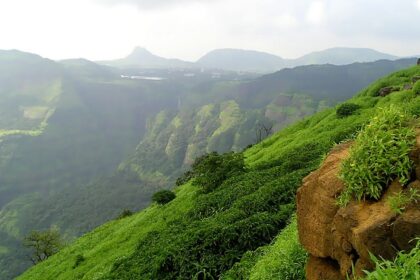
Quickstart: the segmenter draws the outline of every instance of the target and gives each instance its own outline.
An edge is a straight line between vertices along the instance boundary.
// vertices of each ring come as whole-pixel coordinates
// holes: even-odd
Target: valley
[[[22,237],[32,230],[57,226],[69,241],[116,217],[125,209],[138,211],[149,206],[152,194],[161,189],[173,188],[177,178],[188,169],[198,156],[215,151],[222,153],[230,151],[240,152],[289,125],[346,100],[381,76],[414,64],[415,59],[406,59],[342,65],[313,65],[281,70],[268,75],[209,69],[163,69],[115,68],[101,65],[85,60],[51,61],[32,54],[15,51],[2,51],[0,55],[0,69],[9,69],[1,72],[0,175],[0,279],[9,279],[19,274],[31,265],[21,241]],[[263,127],[272,127],[265,135],[257,132]],[[280,228],[276,227],[266,241],[270,240]],[[140,79],[135,77],[159,77],[159,79]],[[292,213],[287,209],[286,216]]]

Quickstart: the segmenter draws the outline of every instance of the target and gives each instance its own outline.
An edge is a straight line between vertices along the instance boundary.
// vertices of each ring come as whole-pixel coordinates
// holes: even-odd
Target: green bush
[[[365,199],[379,199],[382,194],[383,188],[392,180],[398,178],[402,184],[406,184],[409,180],[412,168],[412,163],[409,158],[409,153],[413,147],[415,139],[415,134],[413,129],[409,127],[410,117],[395,106],[383,110],[358,134],[355,145],[351,148],[349,158],[343,161],[340,175],[345,183],[346,188],[340,196],[338,201],[339,205],[344,206],[354,197],[358,200]]]
[[[222,184],[226,179],[232,177],[245,171],[245,167],[244,158],[242,153],[237,153],[231,152],[223,154],[219,154],[216,152],[212,152],[201,157],[196,160],[192,166],[192,171],[194,175],[193,185],[200,186],[205,194],[212,191]]]
[[[176,182],[176,186],[180,186],[185,184],[189,181],[194,177],[194,173],[190,170],[184,173],[184,174],[177,178]]]
[[[414,84],[413,88],[413,92],[416,94],[420,94],[420,80],[419,80]]]
[[[341,118],[349,116],[354,114],[360,107],[361,106],[353,103],[344,103],[338,107],[336,111],[336,115]]]
[[[168,203],[174,199],[175,199],[176,196],[175,193],[169,190],[164,190],[157,192],[153,195],[152,200],[152,201],[157,203],[161,205],[167,204]]]
[[[76,256],[74,266],[73,264],[73,269],[74,269],[79,266],[79,265],[85,261],[85,257],[82,255],[80,254]]]

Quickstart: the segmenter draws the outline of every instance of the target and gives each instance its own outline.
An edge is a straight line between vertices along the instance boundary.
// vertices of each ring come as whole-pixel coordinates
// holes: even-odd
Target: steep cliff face
[[[303,180],[303,184],[297,193],[297,207],[299,238],[302,244],[310,255],[306,270],[307,280],[329,280],[346,279],[346,275],[363,276],[363,270],[370,270],[374,268],[369,253],[388,259],[394,258],[399,250],[409,250],[415,246],[413,239],[420,236],[420,205],[419,201],[414,200],[404,207],[404,211],[398,213],[390,207],[389,198],[399,193],[409,193],[413,189],[420,190],[420,137],[417,136],[416,147],[410,156],[416,167],[412,180],[405,188],[396,180],[390,184],[379,201],[354,201],[341,209],[336,203],[338,195],[343,191],[345,186],[338,176],[342,161],[349,156],[349,149],[352,143],[341,144],[332,150],[319,169],[312,173]]]

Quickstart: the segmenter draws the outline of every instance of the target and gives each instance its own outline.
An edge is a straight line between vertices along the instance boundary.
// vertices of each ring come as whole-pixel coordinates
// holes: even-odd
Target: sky
[[[250,49],[268,52],[287,58],[295,58],[310,52],[338,46],[375,48],[380,51],[401,56],[420,55],[420,0],[35,0],[0,0],[0,49],[16,49],[35,53],[53,59],[77,58],[81,57],[93,60],[115,59],[128,55],[135,46],[141,46],[160,56],[194,61],[209,51],[219,48],[231,48]]]

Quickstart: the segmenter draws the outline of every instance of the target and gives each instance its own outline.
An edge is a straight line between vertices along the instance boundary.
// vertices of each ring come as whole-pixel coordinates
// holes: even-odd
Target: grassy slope
[[[362,106],[358,113],[346,118],[337,118],[334,109],[328,109],[287,128],[259,144],[245,151],[246,162],[250,168],[249,176],[258,176],[264,172],[268,174],[265,178],[272,183],[263,183],[261,187],[248,187],[246,176],[235,178],[212,193],[205,195],[196,193],[195,188],[188,185],[179,188],[177,199],[163,207],[152,206],[132,217],[117,221],[111,221],[79,239],[73,244],[45,262],[33,267],[18,279],[130,279],[129,277],[142,275],[138,270],[147,269],[141,266],[144,251],[149,251],[149,239],[157,243],[150,247],[158,247],[156,258],[147,260],[151,265],[160,264],[158,259],[167,257],[161,250],[174,248],[166,237],[172,236],[170,240],[176,240],[177,236],[184,238],[181,230],[171,232],[170,228],[178,228],[169,222],[183,221],[181,217],[204,206],[196,203],[205,199],[216,204],[215,212],[194,220],[188,220],[191,224],[186,225],[185,231],[193,233],[194,227],[211,226],[220,226],[220,232],[229,227],[229,219],[222,219],[224,213],[234,216],[235,212],[227,212],[247,209],[251,212],[263,205],[271,197],[264,194],[277,195],[273,190],[279,191],[276,185],[282,185],[290,170],[301,170],[293,175],[301,180],[310,170],[316,168],[323,156],[336,143],[349,138],[374,115],[377,109],[394,103],[406,108],[415,115],[420,115],[420,97],[410,90],[403,90],[384,97],[374,97],[380,88],[388,85],[401,86],[411,81],[411,76],[420,75],[420,66],[396,73],[375,83],[351,100]],[[273,279],[277,270],[271,266],[281,248],[282,232],[284,224],[275,228],[280,234],[276,243],[268,246],[251,261],[246,264],[247,270],[236,279],[246,278],[252,273],[252,279]],[[264,209],[256,214],[274,217],[281,208],[281,206],[270,210]],[[76,254],[83,254],[87,260],[76,268],[72,268]],[[239,222],[248,223],[253,216],[240,215]],[[230,261],[237,261],[237,267],[242,265],[248,260],[234,257]],[[249,251],[255,251],[263,244],[250,244]],[[231,195],[229,203],[219,201],[226,195]],[[147,233],[153,232],[158,237],[154,240]],[[227,269],[218,267],[219,273]],[[277,174],[277,179],[273,180],[272,176]],[[291,186],[292,191],[297,186]]]
[[[70,246],[61,251],[60,255],[55,256],[55,261],[43,264],[45,268],[33,272],[28,279],[83,279],[99,279],[107,272],[115,260],[132,254],[139,239],[140,239],[150,232],[162,229],[169,223],[174,220],[180,215],[184,215],[191,207],[192,198],[195,192],[194,188],[189,185],[187,185],[177,191],[177,198],[171,203],[165,206],[160,206],[154,205],[148,208],[136,215],[119,220],[112,221],[104,225],[85,235]],[[86,261],[75,270],[72,267],[74,263],[74,256],[81,252],[85,255]]]

